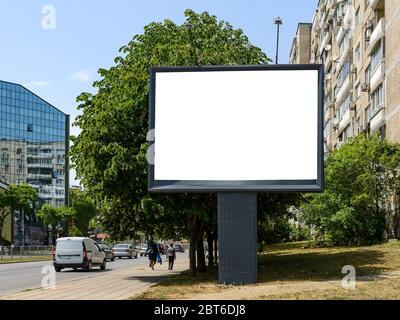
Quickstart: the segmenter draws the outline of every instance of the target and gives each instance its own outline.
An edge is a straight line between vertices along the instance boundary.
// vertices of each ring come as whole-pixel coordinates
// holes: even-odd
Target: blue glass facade
[[[54,107],[21,85],[0,81],[0,181],[9,184],[29,184],[38,191],[40,201],[49,203],[55,206],[61,206],[67,204],[68,198],[68,160],[67,156],[68,150],[69,122],[69,116]],[[34,226],[32,217],[31,232],[28,232],[29,224],[25,227],[27,242],[32,244],[42,242],[43,232],[42,228]],[[14,232],[18,232],[18,221],[14,221]],[[14,236],[16,243],[19,237]]]

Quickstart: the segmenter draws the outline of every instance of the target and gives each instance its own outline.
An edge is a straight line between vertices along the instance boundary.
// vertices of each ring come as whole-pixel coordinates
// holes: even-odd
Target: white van
[[[60,272],[64,268],[72,268],[75,270],[81,268],[91,272],[93,266],[99,266],[101,270],[106,270],[106,255],[100,248],[95,241],[89,238],[77,237],[68,237],[66,238],[59,238],[57,241],[55,250],[53,253],[53,262],[56,272]]]

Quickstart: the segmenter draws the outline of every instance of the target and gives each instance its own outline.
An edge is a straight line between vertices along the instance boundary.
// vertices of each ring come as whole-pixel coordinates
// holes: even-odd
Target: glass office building
[[[69,187],[68,174],[68,157],[69,116],[65,114],[27,89],[20,85],[8,82],[0,81],[0,181],[9,185],[16,184],[28,184],[37,190],[39,199],[37,206],[44,202],[57,206],[62,206],[68,204],[68,191]],[[46,233],[43,229],[43,224],[38,221],[34,214],[26,217],[22,224],[17,213],[14,218],[13,239],[15,245],[20,245],[22,241],[20,233],[24,233],[25,245],[46,243],[44,238]]]

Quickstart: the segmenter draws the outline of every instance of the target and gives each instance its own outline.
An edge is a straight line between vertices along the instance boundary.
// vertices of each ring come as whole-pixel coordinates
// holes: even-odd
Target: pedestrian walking
[[[173,247],[173,243],[171,243],[167,250],[167,254],[169,265],[169,270],[173,270],[174,262],[176,259],[176,255],[175,251]]]
[[[147,252],[149,259],[149,267],[153,269],[151,270],[154,270],[154,267],[157,261],[157,256],[159,255],[158,248],[157,244],[152,240],[150,239],[148,243],[148,247]]]

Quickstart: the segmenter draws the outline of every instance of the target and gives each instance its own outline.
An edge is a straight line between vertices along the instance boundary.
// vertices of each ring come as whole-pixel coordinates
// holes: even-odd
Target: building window
[[[373,117],[377,111],[378,112],[383,106],[383,102],[384,104],[383,98],[384,94],[383,89],[383,85],[381,84],[371,95],[371,117]]]
[[[29,132],[33,132],[33,124],[28,124],[27,131]]]
[[[355,27],[358,27],[360,23],[360,8],[359,6],[355,14]]]
[[[351,96],[349,95],[346,99],[341,105],[338,110],[337,114],[337,118],[341,121],[346,112],[350,109],[351,101]]]
[[[343,84],[346,80],[348,77],[350,73],[350,63],[351,62],[347,61],[342,68],[338,76],[337,85],[337,91],[339,91]],[[337,93],[338,92],[334,93],[337,94]]]
[[[373,74],[382,60],[383,58],[383,43],[381,39],[379,46],[378,44],[378,46],[374,51],[372,54],[371,63],[371,70]]]
[[[365,74],[365,83],[368,83],[369,84],[371,76],[371,68],[369,65],[366,69]]]
[[[361,58],[361,49],[360,44],[358,44],[355,50],[355,62],[356,64],[360,62]]]
[[[347,48],[349,44],[350,36],[350,32],[351,31],[347,30],[340,43],[339,46],[340,55],[343,55],[344,52]]]
[[[358,83],[355,88],[356,96],[357,101],[361,96],[361,87],[360,83]]]

